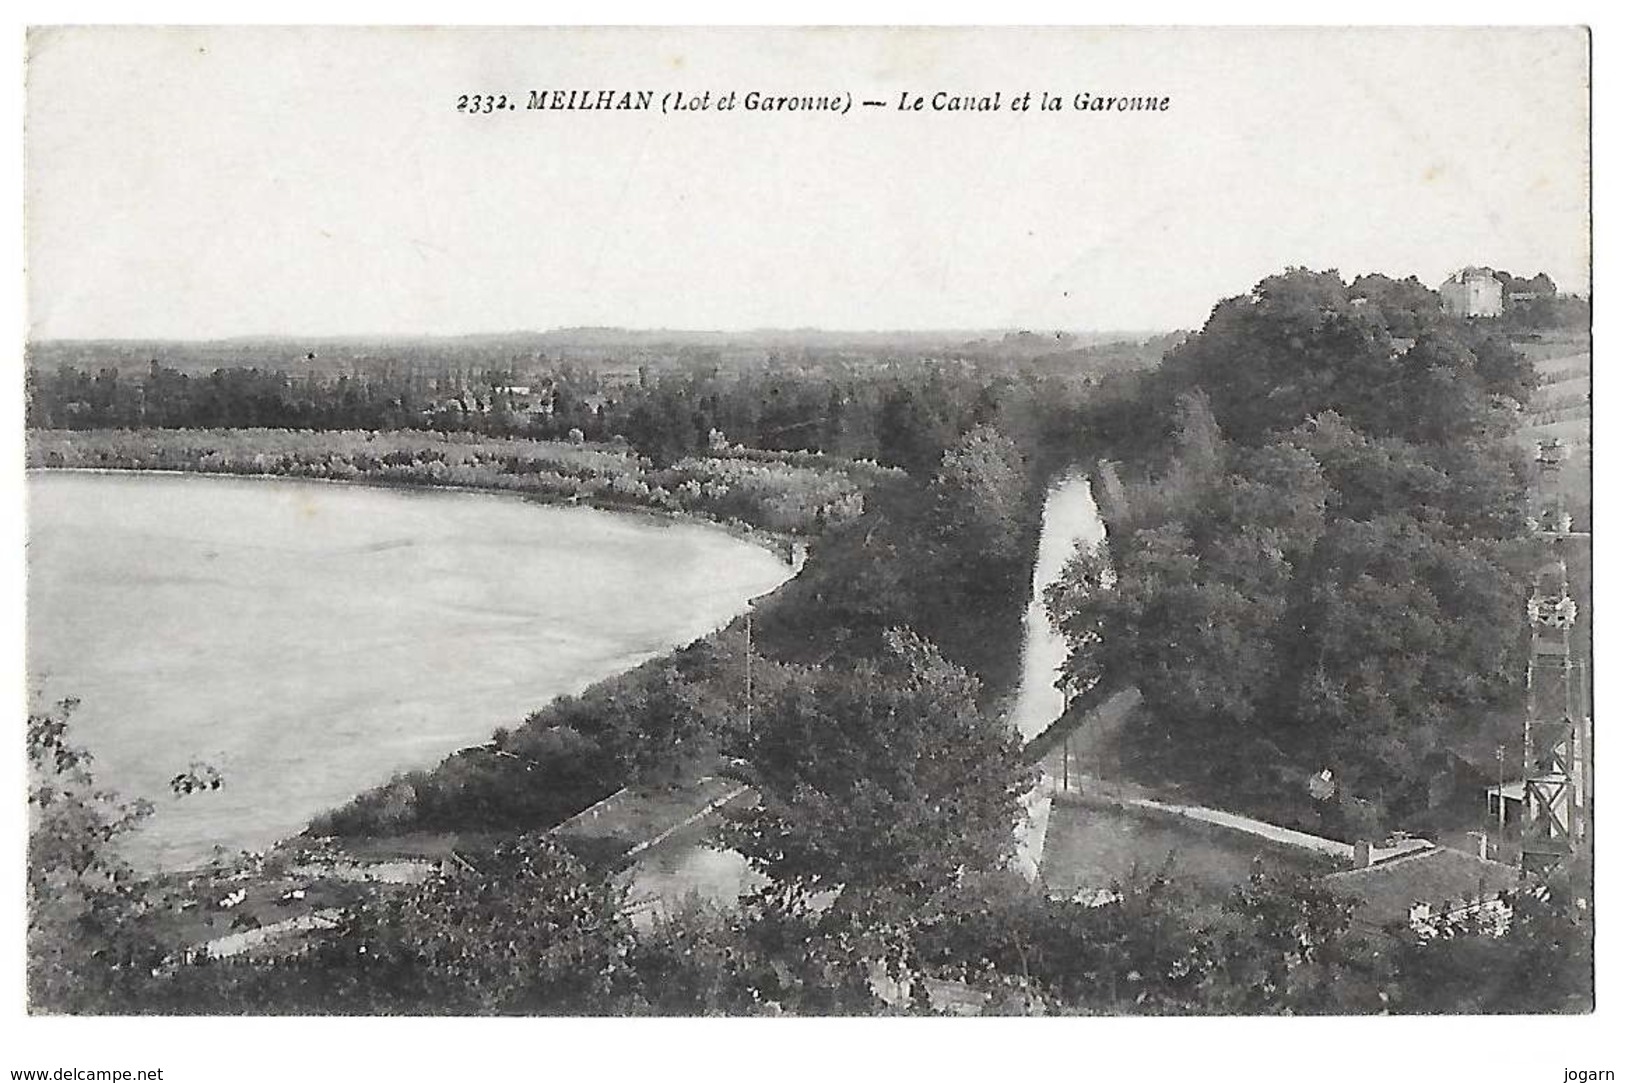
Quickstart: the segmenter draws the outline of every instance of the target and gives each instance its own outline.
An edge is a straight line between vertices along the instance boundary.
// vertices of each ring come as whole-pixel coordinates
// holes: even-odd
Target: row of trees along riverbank
[[[26,460],[29,467],[170,470],[242,475],[269,475],[414,486],[453,486],[519,493],[546,499],[576,501],[612,509],[638,508],[693,515],[782,533],[810,535],[860,514],[866,489],[899,472],[892,468],[809,453],[770,452],[724,447],[658,468],[626,446],[482,437],[466,434],[258,429],[28,431]]]

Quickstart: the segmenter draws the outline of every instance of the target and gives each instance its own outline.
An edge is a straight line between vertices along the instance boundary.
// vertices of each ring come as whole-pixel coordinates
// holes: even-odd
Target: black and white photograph
[[[53,1016],[126,1034],[205,1034],[237,1017],[286,1017],[263,1054],[313,1027],[412,1017],[387,1039],[396,1079],[452,1062],[475,1017],[610,1017],[617,1029],[595,1056],[656,1040],[649,1017],[943,1017],[973,1043],[990,1017],[1045,1017],[1043,1039],[1079,1049],[1125,1017],[1360,1017],[1357,1045],[1417,1031],[1395,1017],[1475,1018],[1489,1037],[1468,1061],[1536,1081],[1611,1079],[1625,1062],[1520,1039],[1490,1017],[1596,1017],[1597,810],[1610,789],[1593,744],[1592,33],[1586,26],[1006,27],[37,25],[21,33],[23,314],[15,351],[19,710],[26,718],[17,832],[16,1011],[36,1036]],[[222,1066],[32,1037],[0,1065],[18,1079],[375,1078],[318,1064]],[[1263,1058],[1261,1078],[1370,1078]],[[1135,1031],[1148,1048],[1193,1033],[1170,1021]]]

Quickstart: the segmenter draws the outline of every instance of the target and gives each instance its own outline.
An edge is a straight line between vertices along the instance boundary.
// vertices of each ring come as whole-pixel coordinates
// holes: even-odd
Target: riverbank
[[[369,483],[401,488],[436,488],[516,493],[549,503],[582,504],[608,511],[638,511],[715,523],[760,543],[760,531],[790,556],[794,548],[782,539],[811,536],[861,515],[866,490],[898,472],[875,464],[814,455],[721,448],[658,468],[623,445],[556,442],[410,430],[377,432],[256,429],[230,430],[32,430],[26,432],[26,467],[166,471]]]
[[[804,560],[808,541],[803,535],[754,527],[739,520],[721,520],[694,512],[630,505],[601,504],[543,493],[532,493],[482,485],[444,484],[431,485],[380,478],[341,479],[270,473],[243,473],[130,466],[120,467],[40,466],[25,466],[25,475],[52,474],[103,476],[139,475],[196,478],[221,477],[268,483],[313,484],[380,490],[401,493],[456,493],[512,499],[548,508],[579,507],[662,525],[683,524],[715,530],[764,549],[792,569],[792,575]]]

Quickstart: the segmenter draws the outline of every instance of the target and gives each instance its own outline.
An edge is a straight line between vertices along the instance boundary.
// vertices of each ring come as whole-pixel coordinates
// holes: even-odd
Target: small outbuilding
[[[1511,911],[1503,896],[1517,888],[1520,877],[1518,868],[1446,847],[1433,846],[1362,868],[1330,874],[1321,881],[1329,891],[1355,903],[1354,922],[1370,930],[1387,932],[1407,925],[1416,936],[1430,938],[1446,931],[1469,931],[1500,935],[1510,923]]]

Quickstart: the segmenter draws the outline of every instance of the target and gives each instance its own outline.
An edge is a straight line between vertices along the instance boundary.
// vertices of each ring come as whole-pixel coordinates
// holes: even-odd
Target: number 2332
[[[457,97],[456,111],[474,114],[485,114],[512,109],[507,95],[495,95],[465,94]]]

